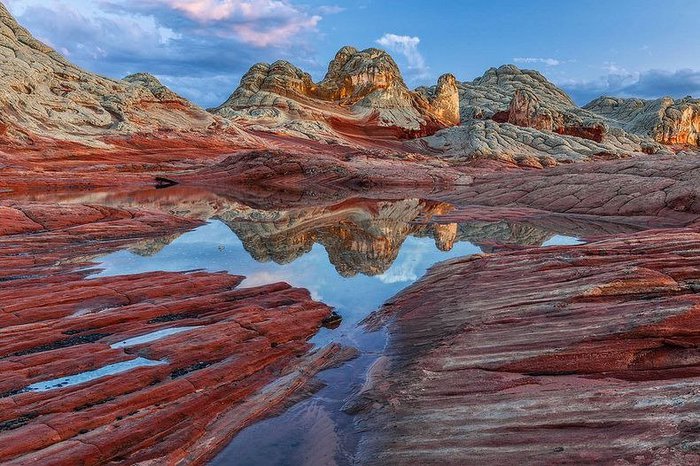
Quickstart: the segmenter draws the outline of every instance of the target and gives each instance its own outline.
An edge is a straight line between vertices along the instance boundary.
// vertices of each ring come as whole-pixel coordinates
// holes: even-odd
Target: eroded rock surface
[[[652,137],[655,141],[665,144],[675,145],[700,146],[700,100],[689,97],[675,100],[669,97],[653,100],[648,100],[632,98],[627,99],[610,97],[601,97],[589,103],[584,108],[607,118],[610,125],[617,126],[629,132],[645,137]]]
[[[609,220],[646,227],[685,226],[696,221],[700,212],[700,156],[694,155],[651,157],[641,156],[627,159],[561,166],[544,170],[529,170],[514,176],[492,173],[474,177],[473,183],[453,195],[449,194],[445,198],[458,205],[468,204],[523,207],[570,215],[582,215],[604,217]]]
[[[352,47],[343,47],[330,62],[326,76],[318,83],[314,83],[311,76],[288,62],[278,61],[270,65],[264,63],[256,64],[242,77],[240,85],[227,101],[212,111],[217,114],[241,123],[254,130],[272,131],[315,140],[352,144],[372,138],[397,139],[423,136],[459,122],[459,108],[456,81],[452,75],[441,76],[437,87],[430,92],[413,92],[408,89],[395,62],[386,52],[376,49],[358,50]]]
[[[666,153],[670,151],[645,134],[627,131],[618,125],[611,125],[606,117],[599,115],[591,108],[580,108],[561,90],[536,71],[522,70],[512,65],[506,65],[486,71],[484,75],[471,82],[458,83],[460,101],[461,125],[443,130],[412,145],[435,151],[451,159],[464,160],[472,158],[494,158],[517,161],[523,165],[548,166],[558,162],[586,160],[596,156],[619,157],[634,153]]]
[[[86,280],[92,256],[181,233],[201,224],[200,220],[158,212],[87,204],[52,204],[24,201],[4,201],[0,207],[0,337],[0,461],[4,464],[75,464],[88,458],[97,463],[120,462],[205,463],[241,429],[319,387],[313,376],[320,370],[353,356],[354,352],[332,345],[312,353],[308,340],[331,314],[331,308],[311,300],[308,292],[282,283],[237,290],[244,277],[218,273],[149,273]]]
[[[426,277],[390,301],[369,323],[374,327],[389,319],[390,340],[386,357],[376,364],[370,376],[370,385],[348,409],[358,412],[362,439],[359,461],[364,464],[448,464],[516,462],[520,464],[571,463],[694,464],[700,460],[697,450],[697,414],[700,385],[700,297],[696,294],[700,267],[700,234],[695,230],[655,230],[616,237],[581,246],[532,249],[459,259],[435,266]]]
[[[214,116],[165,88],[155,77],[145,74],[132,75],[120,81],[105,78],[78,68],[54,50],[37,40],[14,20],[4,5],[0,4],[0,96],[0,137],[7,142],[21,146],[41,144],[48,140],[66,141],[103,149],[110,146],[104,138],[141,134],[147,134],[153,137],[171,138],[173,132],[201,136],[215,132],[246,140],[246,136],[234,126]]]

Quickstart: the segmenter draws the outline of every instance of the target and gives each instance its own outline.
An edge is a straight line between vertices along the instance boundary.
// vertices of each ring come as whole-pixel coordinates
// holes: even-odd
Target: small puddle
[[[542,244],[542,247],[555,246],[572,246],[584,244],[585,242],[575,237],[559,235],[555,235],[547,240]]]
[[[50,390],[68,387],[92,381],[104,377],[118,374],[129,371],[135,368],[162,365],[167,363],[163,361],[156,361],[140,357],[131,360],[108,365],[92,371],[88,371],[73,375],[36,383],[28,386],[22,391],[42,392]]]
[[[189,327],[177,327],[164,329],[156,331],[143,335],[127,339],[110,345],[111,349],[115,349],[129,347],[152,342],[173,335],[194,330],[202,326],[191,326]]]

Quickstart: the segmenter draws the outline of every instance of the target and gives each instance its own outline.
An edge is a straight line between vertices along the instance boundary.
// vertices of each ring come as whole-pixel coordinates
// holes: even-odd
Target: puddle
[[[213,272],[223,271],[247,277],[241,286],[248,287],[281,282],[308,289],[313,298],[334,307],[343,319],[338,329],[321,329],[310,341],[319,347],[334,342],[358,348],[361,356],[343,366],[322,372],[318,377],[326,386],[310,398],[297,404],[280,415],[257,423],[240,432],[211,464],[217,465],[240,464],[297,464],[332,459],[338,464],[351,464],[357,439],[353,432],[352,417],[341,410],[347,399],[362,385],[368,368],[383,352],[386,342],[385,331],[366,333],[358,323],[390,298],[420,278],[436,262],[483,252],[495,243],[512,243],[530,246],[580,244],[576,238],[554,234],[538,227],[503,222],[437,225],[425,220],[425,209],[445,211],[444,205],[415,200],[400,201],[362,201],[359,208],[351,203],[341,214],[333,210],[287,211],[247,211],[240,207],[234,212],[220,214],[203,226],[175,238],[148,241],[98,259],[98,271],[92,277],[159,271],[188,271],[201,269]],[[156,332],[116,343],[120,347],[148,342],[168,334]],[[321,451],[307,432],[326,432]],[[322,457],[308,457],[309,450],[320,451]],[[169,329],[160,332],[187,330]]]
[[[29,391],[42,392],[77,385],[95,380],[104,377],[126,372],[136,368],[143,367],[162,365],[167,363],[160,361],[155,361],[140,357],[138,358],[105,366],[96,370],[83,372],[78,374],[63,377],[33,384],[27,387],[22,391]]]
[[[159,340],[168,336],[185,332],[200,328],[199,326],[191,326],[189,327],[177,327],[164,329],[128,339],[110,345],[112,349],[123,348],[147,343]]]

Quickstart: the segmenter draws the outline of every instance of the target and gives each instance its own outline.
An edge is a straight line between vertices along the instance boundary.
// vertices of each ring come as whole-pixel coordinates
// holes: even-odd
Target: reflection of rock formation
[[[178,234],[170,235],[154,238],[147,239],[133,244],[129,246],[128,250],[137,255],[144,257],[150,257],[157,254],[167,246],[181,236],[179,232]]]
[[[329,259],[342,276],[351,276],[360,273],[371,275],[381,274],[388,269],[396,258],[401,246],[408,235],[415,235],[429,227],[411,222],[417,219],[423,219],[446,213],[452,208],[449,204],[415,199],[397,201],[379,201],[353,200],[329,207],[318,207],[280,211],[239,210],[222,213],[218,217],[235,232],[253,258],[259,261],[291,262],[311,250],[315,242],[323,245],[328,253]]]
[[[489,243],[515,244],[525,246],[540,246],[554,235],[552,232],[537,226],[525,223],[516,223],[504,221],[496,222],[475,222],[459,224],[459,240],[464,241],[468,241],[480,245],[483,251],[489,247]]]
[[[358,273],[377,275],[387,271],[396,258],[403,243],[408,236],[433,237],[438,250],[449,251],[458,241],[469,241],[477,244],[506,243],[528,245],[540,245],[553,235],[548,231],[529,224],[516,224],[504,221],[496,222],[473,221],[461,224],[454,223],[440,224],[429,223],[433,216],[447,214],[452,208],[449,204],[413,199],[394,201],[371,201],[361,200],[349,201],[330,207],[320,207],[282,211],[237,210],[224,213],[217,216],[234,231],[253,258],[263,262],[289,263],[309,252],[315,243],[323,245],[327,252],[330,261],[342,276],[352,276]]]

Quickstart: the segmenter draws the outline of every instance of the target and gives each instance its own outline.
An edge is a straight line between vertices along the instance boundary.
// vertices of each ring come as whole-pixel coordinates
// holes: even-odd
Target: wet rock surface
[[[365,390],[355,404],[363,437],[358,460],[364,464],[429,464],[512,461],[529,464],[578,462],[609,463],[623,461],[635,464],[691,464],[698,461],[696,419],[700,369],[697,280],[700,237],[695,230],[657,230],[621,236],[584,245],[522,250],[455,260],[434,267],[425,278],[390,301],[367,323],[374,328],[386,321],[391,336],[386,355],[373,369],[371,388]]]
[[[354,356],[352,352],[334,344],[313,352],[307,339],[334,319],[330,308],[311,299],[308,292],[282,283],[237,290],[244,277],[220,273],[176,273],[158,272],[86,280],[91,256],[125,247],[133,242],[192,228],[201,222],[161,213],[77,204],[53,205],[28,202],[3,204],[0,214],[2,229],[0,311],[0,365],[3,376],[0,387],[0,461],[7,464],[75,464],[88,458],[95,463],[156,461],[201,464],[226,445],[233,435],[252,422],[270,414],[319,387],[312,379],[318,371]]]

